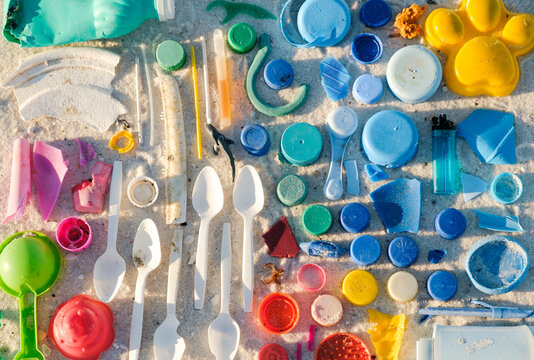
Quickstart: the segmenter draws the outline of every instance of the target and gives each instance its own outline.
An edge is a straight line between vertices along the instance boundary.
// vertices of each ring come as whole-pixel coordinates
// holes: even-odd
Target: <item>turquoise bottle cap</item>
[[[351,15],[349,7],[344,0],[306,0],[302,5],[298,11],[297,18],[297,27],[300,34],[306,42],[326,47],[334,45],[338,43],[345,37],[349,30],[351,25]],[[316,42],[320,39],[323,39],[318,43]]]
[[[330,228],[332,224],[332,217],[331,213],[329,209],[322,205],[310,205],[304,212],[302,216],[302,223],[306,231],[314,235],[320,235],[326,233]]]
[[[403,113],[395,110],[386,110],[377,113],[370,118],[365,125],[362,134],[362,145],[364,152],[370,161],[376,164],[390,168],[394,168],[399,167],[410,161],[417,152],[419,137],[417,129],[412,119]]]
[[[284,132],[281,139],[281,150],[284,157],[291,163],[298,166],[307,166],[315,162],[319,157],[322,151],[323,144],[321,135],[318,129],[307,123],[296,123],[287,128]]]
[[[374,104],[382,97],[383,93],[383,85],[381,79],[370,74],[364,74],[357,78],[353,85],[352,94],[355,100],[365,104]]]
[[[172,40],[166,40],[157,45],[156,51],[156,59],[161,68],[167,71],[174,71],[180,69],[184,65],[187,56],[184,48],[179,42]]]
[[[235,52],[240,54],[249,52],[253,49],[255,45],[257,40],[257,36],[256,32],[252,26],[246,23],[235,23],[230,29],[228,33],[227,39],[227,43],[230,49]]]
[[[287,175],[281,179],[277,186],[277,195],[280,201],[285,205],[291,207],[300,204],[305,198],[307,194],[307,186],[303,179],[296,175],[289,174],[291,175]]]

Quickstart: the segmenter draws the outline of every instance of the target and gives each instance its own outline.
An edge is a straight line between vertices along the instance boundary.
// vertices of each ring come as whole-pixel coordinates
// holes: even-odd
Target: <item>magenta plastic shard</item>
[[[77,138],[76,140],[78,148],[79,160],[79,162],[80,166],[85,167],[96,157],[96,153],[92,145],[88,143],[86,143],[81,140]]]
[[[10,185],[10,189],[7,208],[7,213],[2,223],[3,224],[20,217],[24,214],[26,205],[31,195],[31,173],[30,150],[30,143],[25,139],[16,139],[13,145],[12,164]]]
[[[68,170],[68,161],[65,161],[61,150],[37,140],[34,145],[33,156],[33,161],[34,173],[33,178],[36,184],[41,214],[44,221],[48,220],[57,200],[64,177]]]
[[[72,192],[74,206],[77,211],[89,213],[99,213],[103,211],[104,207],[105,198],[109,189],[110,180],[113,168],[111,165],[101,162],[96,162],[91,170],[92,178],[91,180],[85,180],[73,187]]]

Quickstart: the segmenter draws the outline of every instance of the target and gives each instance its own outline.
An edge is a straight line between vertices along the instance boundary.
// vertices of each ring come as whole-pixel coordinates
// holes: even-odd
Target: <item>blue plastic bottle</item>
[[[456,128],[453,122],[448,120],[445,114],[442,114],[438,117],[432,117],[432,149],[433,171],[433,192],[437,195],[450,195],[456,193]]]

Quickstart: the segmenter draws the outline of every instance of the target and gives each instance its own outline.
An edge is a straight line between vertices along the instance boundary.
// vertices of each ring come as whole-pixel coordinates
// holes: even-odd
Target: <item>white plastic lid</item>
[[[175,5],[174,0],[157,0],[156,9],[157,9],[159,21],[164,21],[171,20],[175,18]]]

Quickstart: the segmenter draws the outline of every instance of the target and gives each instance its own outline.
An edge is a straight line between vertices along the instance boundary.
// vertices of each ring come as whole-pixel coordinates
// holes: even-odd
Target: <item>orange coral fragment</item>
[[[414,3],[410,7],[406,8],[399,14],[396,17],[394,25],[400,32],[401,36],[408,39],[412,39],[420,35],[422,31],[422,27],[417,22],[425,12],[427,8],[425,5],[421,7]]]

